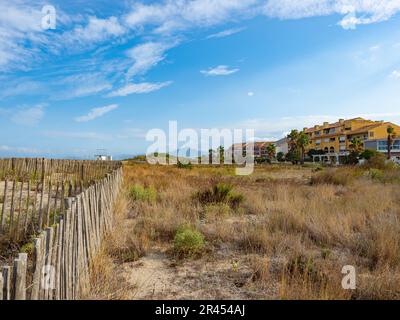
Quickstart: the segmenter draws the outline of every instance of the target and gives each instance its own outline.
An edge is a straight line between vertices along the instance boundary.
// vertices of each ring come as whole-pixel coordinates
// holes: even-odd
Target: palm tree
[[[310,144],[310,139],[308,135],[303,131],[299,132],[298,130],[292,130],[288,136],[287,136],[290,153],[294,155],[299,151],[300,151],[300,158],[301,164],[304,164],[305,152],[306,146]]]
[[[213,151],[214,153],[213,149],[209,149],[208,152],[209,163],[210,165],[213,164]]]
[[[272,160],[275,156],[276,152],[276,146],[273,144],[269,144],[266,149],[269,161],[272,162]]]
[[[305,149],[310,143],[310,139],[308,135],[303,131],[299,133],[297,139],[297,145],[301,152],[301,164],[304,164],[305,153]]]
[[[287,135],[289,150],[294,151],[297,149],[297,142],[299,134],[298,130],[293,130]]]
[[[351,140],[350,148],[354,153],[359,154],[363,151],[363,142],[360,138],[356,137]]]
[[[218,148],[219,156],[220,164],[223,164],[224,162],[224,157],[225,151],[223,146],[221,146]]]
[[[396,134],[393,127],[389,126],[387,129],[387,135],[388,133],[387,142],[387,150],[388,158],[390,161],[391,157],[391,152],[392,146],[396,137]]]
[[[297,141],[299,134],[298,130],[293,129],[286,137],[287,138],[288,148],[289,149],[287,154],[286,157],[289,160],[294,164],[297,164],[299,160],[299,151],[297,143]]]

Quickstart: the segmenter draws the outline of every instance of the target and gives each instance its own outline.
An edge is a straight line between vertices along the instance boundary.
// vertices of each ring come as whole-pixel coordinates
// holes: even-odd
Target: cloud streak
[[[239,71],[240,69],[237,68],[231,69],[227,66],[225,65],[219,65],[219,66],[205,70],[201,70],[200,73],[204,74],[206,76],[225,76],[233,74]]]
[[[207,39],[220,38],[222,38],[227,37],[241,32],[246,29],[244,28],[233,28],[225,30],[207,36]]]
[[[122,97],[127,96],[133,94],[141,94],[148,93],[159,90],[172,84],[172,81],[166,81],[168,82],[154,83],[150,83],[146,82],[142,83],[137,83],[129,84],[119,89],[114,91],[107,95],[107,97]]]
[[[126,76],[127,80],[131,80],[134,76],[144,74],[150,69],[156,66],[165,59],[165,52],[169,49],[176,45],[176,43],[147,42],[136,46],[131,49],[127,51],[127,56],[133,60],[133,64],[127,72]]]
[[[336,14],[344,16],[337,24],[346,29],[353,29],[358,25],[368,24],[380,22],[388,20],[400,11],[400,1],[396,0],[383,0],[379,1],[361,0],[301,0],[297,1],[287,0],[268,0],[264,7],[264,14],[268,16],[283,19],[298,19],[311,17],[332,15]]]
[[[100,117],[101,117],[110,112],[118,108],[118,106],[117,104],[114,104],[106,106],[90,109],[92,110],[86,115],[80,116],[76,118],[75,119],[76,122],[88,122]]]

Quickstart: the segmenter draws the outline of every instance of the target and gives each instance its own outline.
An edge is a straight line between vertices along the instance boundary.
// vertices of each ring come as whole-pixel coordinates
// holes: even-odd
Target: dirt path
[[[170,258],[162,249],[156,249],[137,261],[129,263],[121,264],[118,269],[124,279],[134,288],[130,297],[132,299],[263,299],[273,297],[276,293],[276,289],[272,287],[262,291],[256,288],[253,280],[254,272],[249,266],[249,256],[241,256],[226,255],[226,253],[218,252],[211,257],[194,260],[188,260],[177,263]]]

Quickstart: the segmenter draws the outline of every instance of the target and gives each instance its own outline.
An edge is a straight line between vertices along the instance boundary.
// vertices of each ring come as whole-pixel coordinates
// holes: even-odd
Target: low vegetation
[[[145,201],[151,203],[155,202],[157,197],[157,195],[156,190],[152,187],[144,187],[140,185],[133,185],[130,189],[129,193],[132,200],[135,201]]]
[[[205,245],[204,237],[201,233],[189,226],[181,226],[177,231],[174,240],[174,252],[177,256],[182,257],[192,257],[197,256],[204,251]]]
[[[139,263],[146,257],[156,255],[165,262],[156,270],[173,274],[159,291],[159,298],[293,299],[400,299],[400,190],[399,185],[400,169],[389,165],[381,166],[372,156],[366,165],[332,168],[310,166],[266,165],[257,166],[252,176],[234,176],[230,168],[222,167],[193,166],[192,170],[182,170],[176,166],[152,166],[145,164],[129,164],[124,167],[126,188],[130,200],[127,204],[127,216],[119,228],[124,231],[115,239],[109,241],[108,255],[115,264],[123,266],[127,263]],[[341,270],[344,265],[354,265],[357,273],[357,290],[345,290],[341,287],[342,275]],[[129,268],[131,274],[146,267],[139,264]],[[152,297],[151,289],[142,288]]]
[[[194,197],[196,199],[202,204],[215,204],[222,203],[229,204],[233,208],[237,208],[243,202],[244,198],[243,194],[233,193],[233,186],[229,184],[221,183],[217,183],[211,188],[201,191],[197,192]]]

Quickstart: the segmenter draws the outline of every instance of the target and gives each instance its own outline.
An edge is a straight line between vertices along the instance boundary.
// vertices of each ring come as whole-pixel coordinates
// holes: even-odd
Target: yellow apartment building
[[[311,128],[304,128],[305,133],[310,137],[311,143],[308,147],[308,150],[312,149],[324,151],[327,154],[338,157],[339,156],[344,156],[349,154],[351,142],[353,138],[358,137],[363,141],[385,139],[387,138],[387,128],[390,126],[394,128],[396,132],[400,134],[400,126],[397,125],[390,122],[367,120],[360,117],[352,119],[339,119],[339,122],[331,123],[326,122],[321,125],[316,125]]]

